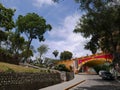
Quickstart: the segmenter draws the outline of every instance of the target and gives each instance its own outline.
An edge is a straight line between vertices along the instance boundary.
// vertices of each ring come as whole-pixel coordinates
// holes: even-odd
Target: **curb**
[[[68,87],[69,88],[67,88],[63,90],[68,90],[82,83],[86,81],[87,80],[83,80],[73,85]]]

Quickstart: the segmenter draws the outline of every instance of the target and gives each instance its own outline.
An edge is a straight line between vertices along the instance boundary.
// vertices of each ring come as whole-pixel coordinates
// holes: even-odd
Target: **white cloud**
[[[78,20],[81,16],[82,15],[80,15],[76,13],[70,16],[68,16],[64,19],[63,20],[61,23],[61,26],[53,28],[53,30],[47,34],[49,34],[49,37],[53,38],[52,40],[50,39],[46,39],[45,43],[44,41],[43,43],[48,45],[50,49],[48,54],[46,54],[50,57],[53,57],[52,52],[55,50],[59,50],[57,51],[62,52],[66,50],[71,52],[73,53],[73,57],[87,56],[85,55],[90,54],[91,54],[90,51],[86,50],[84,50],[84,45],[86,41],[86,40],[90,40],[88,39],[86,39],[81,36],[81,34],[77,34],[73,33],[73,31],[76,25]]]
[[[55,5],[55,3],[51,0],[33,0],[34,3],[32,4],[37,7],[41,7],[45,5]]]

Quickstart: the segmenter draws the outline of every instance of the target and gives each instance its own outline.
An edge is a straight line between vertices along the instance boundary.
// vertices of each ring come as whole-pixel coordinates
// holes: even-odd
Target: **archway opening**
[[[97,60],[99,59],[95,60],[91,60],[84,62],[83,63],[79,65],[79,73],[83,72],[82,73],[94,74],[98,74],[99,70],[105,69],[104,70],[110,69],[109,68],[109,66],[112,61],[110,60],[103,59],[105,60],[101,59]]]

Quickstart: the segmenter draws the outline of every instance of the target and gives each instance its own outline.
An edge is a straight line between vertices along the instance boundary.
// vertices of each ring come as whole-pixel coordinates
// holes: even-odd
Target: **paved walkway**
[[[69,87],[81,81],[85,80],[85,78],[80,76],[81,75],[75,75],[75,78],[73,80],[64,82],[62,83],[51,86],[44,88],[38,90],[64,90]]]

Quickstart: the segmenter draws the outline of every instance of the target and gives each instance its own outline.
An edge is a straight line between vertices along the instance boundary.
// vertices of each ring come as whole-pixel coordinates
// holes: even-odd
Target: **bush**
[[[0,48],[0,62],[4,62],[13,64],[17,64],[18,66],[19,62],[18,57],[14,56],[11,56],[13,55],[6,50]]]
[[[56,66],[55,65],[55,69],[61,71],[71,72],[70,71],[64,64],[60,64]]]
[[[110,71],[109,70],[109,66],[104,64],[102,65],[95,66],[93,67],[97,73],[98,74],[100,70]]]
[[[51,72],[49,68],[47,71],[49,74]]]
[[[9,68],[4,72],[10,73],[14,73],[15,71],[13,69]]]

